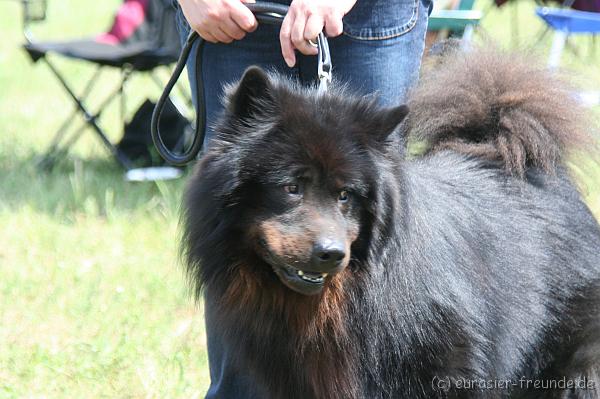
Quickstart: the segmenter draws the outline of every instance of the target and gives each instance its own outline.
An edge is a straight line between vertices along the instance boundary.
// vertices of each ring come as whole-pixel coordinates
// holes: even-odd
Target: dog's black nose
[[[326,272],[337,267],[341,263],[345,256],[345,246],[343,242],[338,242],[330,240],[325,240],[318,242],[313,246],[312,259],[313,267],[319,271]]]

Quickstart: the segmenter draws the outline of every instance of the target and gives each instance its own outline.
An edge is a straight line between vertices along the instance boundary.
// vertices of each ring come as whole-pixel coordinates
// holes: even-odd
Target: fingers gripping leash
[[[204,96],[204,86],[202,81],[201,60],[202,51],[205,41],[193,30],[188,37],[175,68],[156,105],[152,116],[151,127],[151,133],[154,144],[160,156],[171,165],[183,166],[195,160],[202,147],[206,131],[206,109],[205,104],[199,102]],[[169,96],[185,67],[188,59],[196,42],[198,42],[196,49],[196,75],[198,80],[196,97],[196,122],[191,144],[183,153],[176,153],[167,148],[162,139],[159,128],[160,117]],[[316,41],[318,49],[318,64],[317,75],[319,82],[318,91],[326,91],[332,78],[332,64],[327,39],[322,31]],[[267,2],[258,2],[245,4],[254,14],[258,22],[277,25],[281,24],[288,10],[288,6]]]

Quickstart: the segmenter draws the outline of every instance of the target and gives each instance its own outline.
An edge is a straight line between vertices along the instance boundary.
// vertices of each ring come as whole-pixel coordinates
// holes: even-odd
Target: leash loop
[[[151,122],[151,133],[154,144],[161,157],[168,163],[175,166],[183,166],[195,160],[202,147],[206,131],[206,112],[205,105],[200,103],[199,99],[204,98],[204,87],[202,79],[201,62],[202,50],[205,42],[196,32],[192,30],[183,48],[173,72],[154,109]],[[176,153],[167,148],[160,133],[159,124],[162,112],[169,96],[185,67],[195,42],[198,42],[196,53],[196,75],[197,79],[196,106],[196,122],[191,145],[182,153]],[[269,2],[245,3],[245,6],[254,13],[258,22],[275,25],[281,24],[287,13],[289,6]],[[321,32],[317,37],[318,57],[318,66],[317,75],[319,82],[318,88],[320,92],[326,91],[332,77],[332,66],[327,37]]]

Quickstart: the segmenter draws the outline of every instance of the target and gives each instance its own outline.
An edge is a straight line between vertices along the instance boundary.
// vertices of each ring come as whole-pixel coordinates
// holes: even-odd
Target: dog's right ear
[[[260,68],[256,66],[250,66],[244,73],[239,83],[229,90],[227,108],[235,116],[242,118],[246,118],[263,112],[270,108],[274,103],[272,93],[272,88],[269,76]]]

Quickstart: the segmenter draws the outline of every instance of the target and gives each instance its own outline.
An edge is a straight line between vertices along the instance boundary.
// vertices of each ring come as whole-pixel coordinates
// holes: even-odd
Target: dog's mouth
[[[259,240],[259,252],[264,261],[269,264],[274,272],[282,283],[291,290],[304,295],[316,295],[322,292],[328,278],[344,269],[346,265],[342,264],[333,270],[325,272],[310,270],[312,268],[308,263],[304,269],[305,263],[298,261],[294,261],[294,266],[290,265],[289,258],[283,259],[279,256],[275,256],[269,249],[264,240]]]
[[[283,284],[289,288],[303,295],[315,295],[321,292],[325,284],[328,273],[315,272],[302,270],[288,265],[279,265],[277,266],[273,266],[273,269]]]
[[[288,276],[298,277],[305,282],[313,284],[323,284],[328,274],[329,273],[312,272],[300,270],[288,265],[284,265],[283,268]]]

